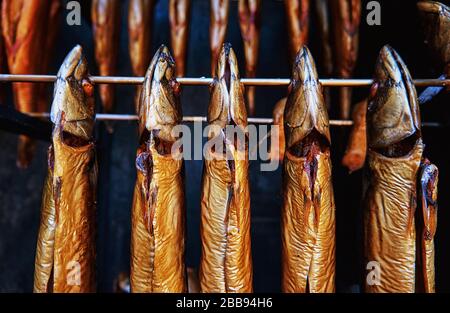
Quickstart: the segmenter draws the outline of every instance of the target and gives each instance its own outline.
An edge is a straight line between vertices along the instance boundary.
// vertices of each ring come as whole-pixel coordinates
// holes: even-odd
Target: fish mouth
[[[292,71],[292,80],[289,89],[290,89],[287,101],[285,113],[285,125],[287,141],[287,149],[294,155],[303,157],[310,151],[312,146],[323,152],[329,149],[331,142],[327,109],[325,103],[314,60],[308,48],[304,45],[299,51],[295,59]]]
[[[368,144],[371,149],[379,152],[386,156],[397,157],[408,154],[414,147],[417,141],[421,137],[420,120],[420,113],[417,98],[417,94],[409,72],[404,62],[395,50],[386,44],[380,51],[375,69],[375,75],[373,87],[375,91],[369,102],[367,115],[368,131]]]
[[[72,145],[77,146],[82,145],[86,142],[91,140],[94,122],[94,108],[93,87],[89,79],[88,66],[81,46],[77,45],[69,52],[59,70],[57,76],[57,80],[54,87],[53,101],[51,107],[51,120],[55,125],[55,127],[60,128],[67,137],[74,137]]]
[[[141,143],[146,142],[150,139],[154,140],[158,150],[163,154],[168,154],[172,145],[178,138],[172,135],[172,131],[181,121],[181,107],[179,101],[180,88],[179,84],[176,80],[176,75],[175,62],[169,50],[165,45],[161,45],[155,54],[150,64],[145,76],[143,87],[141,91],[141,97],[138,111],[140,124]]]

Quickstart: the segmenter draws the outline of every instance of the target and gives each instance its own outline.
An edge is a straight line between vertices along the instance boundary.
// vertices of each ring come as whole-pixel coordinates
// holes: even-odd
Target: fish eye
[[[93,84],[87,79],[83,79],[82,82],[82,87],[84,94],[88,96],[88,97],[92,97],[94,93],[94,91]]]

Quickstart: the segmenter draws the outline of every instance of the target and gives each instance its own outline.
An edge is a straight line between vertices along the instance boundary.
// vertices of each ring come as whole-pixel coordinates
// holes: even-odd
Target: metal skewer
[[[113,121],[138,121],[138,115],[128,114],[109,114],[97,113],[96,116],[96,120],[100,121],[104,121],[108,120]],[[272,124],[274,119],[270,118],[259,118],[249,117],[247,120],[249,124]],[[187,123],[194,122],[205,122],[207,121],[206,117],[202,116],[183,116],[183,122]],[[353,121],[351,120],[330,120],[330,126],[353,126]],[[24,113],[32,117],[49,118],[50,114],[46,112],[36,112],[32,113]],[[430,127],[441,127],[442,124],[435,122],[424,122],[421,126]]]
[[[0,82],[46,82],[50,83],[55,82],[57,78],[56,75],[24,75],[0,74]],[[130,77],[108,76],[91,76],[90,78],[93,83],[100,84],[142,84],[144,80],[144,77]],[[321,84],[324,86],[334,86],[341,87],[345,86],[352,87],[357,87],[370,86],[374,80],[371,79],[320,79]],[[290,83],[290,79],[284,78],[242,78],[241,81],[244,85],[257,86],[285,86]],[[415,85],[419,87],[432,86],[450,86],[450,79],[415,79],[413,81]],[[184,77],[180,78],[177,78],[178,82],[183,85],[208,85],[212,83],[213,79],[204,77],[196,78],[191,78]]]

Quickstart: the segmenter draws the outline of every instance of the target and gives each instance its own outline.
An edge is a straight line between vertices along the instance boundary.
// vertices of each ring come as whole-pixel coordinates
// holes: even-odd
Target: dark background
[[[17,136],[0,131],[0,292],[32,292],[35,249],[40,213],[41,192],[46,171],[46,151],[48,143],[40,142],[36,156],[28,170],[18,170],[15,165]],[[134,158],[137,145],[135,122],[117,122],[112,136],[106,136],[99,121],[97,135],[100,164],[98,222],[98,290],[108,292],[113,290],[113,282],[120,272],[129,271],[130,212],[135,178]],[[398,51],[408,66],[413,78],[430,78],[439,76],[439,70],[433,70],[433,62],[424,46],[414,0],[381,1],[381,26],[368,26],[366,22],[367,11],[364,7],[368,1],[363,1],[360,34],[360,51],[354,78],[370,78],[378,52],[383,45],[389,43]],[[333,176],[335,191],[337,219],[337,292],[359,292],[362,279],[361,270],[362,228],[360,199],[361,195],[361,171],[349,175],[340,164],[349,129],[333,127]],[[280,291],[280,238],[279,215],[281,203],[281,168],[274,172],[260,172],[258,160],[250,164],[252,225],[252,245],[255,291]],[[436,272],[437,292],[450,292],[450,256],[446,248],[450,240],[449,192],[450,174],[448,150],[449,121],[448,96],[441,95],[422,107],[422,121],[438,121],[446,124],[446,128],[423,128],[423,136],[427,146],[425,153],[440,169],[439,219],[436,240]],[[257,77],[286,77],[290,76],[283,2],[274,0],[264,0],[262,10],[261,44]],[[192,0],[187,69],[186,77],[209,76],[210,66],[208,37],[209,23],[209,0]],[[187,266],[198,267],[200,253],[199,220],[202,161],[186,161],[187,217],[188,227]],[[76,44],[82,44],[88,57],[92,74],[97,74],[93,54],[92,34],[89,15],[91,1],[81,1],[84,14],[82,26],[67,26],[64,11],[53,65],[50,73],[55,73],[68,51]],[[204,86],[183,86],[182,103],[184,115],[205,115],[209,97],[208,88]],[[156,4],[153,31],[153,52],[162,43],[169,44],[168,1],[160,0]],[[257,116],[270,117],[274,103],[286,94],[286,87],[257,87]],[[244,75],[242,42],[237,17],[237,1],[231,1],[227,38],[232,44],[239,59],[242,74]],[[127,22],[127,1],[123,1],[122,29],[120,43],[118,75],[131,75],[128,53]],[[116,113],[133,113],[133,86],[117,86]],[[309,47],[319,64],[320,45],[314,14],[311,10]],[[354,103],[367,96],[367,88],[354,89]],[[337,89],[332,89],[333,97],[330,117],[335,118]]]

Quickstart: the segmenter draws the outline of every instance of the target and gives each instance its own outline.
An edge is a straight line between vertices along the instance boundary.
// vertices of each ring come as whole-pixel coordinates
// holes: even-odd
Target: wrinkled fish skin
[[[229,6],[229,0],[210,0],[210,31],[209,35],[211,58],[211,73],[214,78],[216,67],[221,49],[225,39],[228,24]]]
[[[2,31],[9,70],[11,74],[40,74],[42,70],[41,63],[34,60],[41,60],[45,51],[41,46],[46,34],[46,23],[51,1],[47,0],[2,0],[2,7],[1,17]],[[14,100],[16,109],[22,112],[36,112],[38,103],[39,84],[31,83],[13,83],[13,88]],[[18,149],[17,166],[20,168],[27,168],[35,152],[35,141],[28,137],[24,136],[19,136]]]
[[[131,256],[131,272],[130,279],[132,292],[187,292],[187,281],[184,262],[185,240],[185,217],[184,194],[183,163],[181,156],[181,150],[172,150],[172,146],[179,138],[174,136],[172,130],[181,123],[181,109],[179,101],[179,87],[175,77],[175,64],[167,47],[161,46],[153,58],[146,74],[140,98],[139,117],[139,131],[140,137],[136,160],[137,178],[134,194],[132,213]]]
[[[176,64],[177,77],[183,77],[185,74],[185,69],[187,46],[189,31],[190,5],[190,0],[170,0],[169,5],[169,14],[171,29],[171,46],[173,51]]]
[[[309,29],[309,14],[310,0],[292,0],[290,1],[284,1],[287,20],[287,24],[289,40],[289,46],[290,56],[293,61],[300,49],[307,43],[308,39]]]
[[[335,211],[331,172],[329,120],[315,65],[309,50],[305,46],[299,50],[293,67],[292,80],[284,114],[284,125],[286,137],[286,150],[284,159],[283,186],[283,204],[281,216],[282,242],[282,292],[335,292]]]
[[[93,25],[93,29],[95,50],[95,59],[101,76],[111,76],[115,75],[116,71],[118,52],[118,47],[120,31],[120,11],[121,1],[117,0],[92,0],[91,15]],[[114,86],[111,84],[102,84],[99,87],[101,101],[104,112],[108,113],[112,112],[114,103]]]
[[[260,36],[260,28],[261,6],[262,5],[261,0],[239,0],[238,4],[239,16],[239,22],[244,45],[246,76],[248,78],[252,78],[256,76],[256,70],[258,61],[258,57]],[[255,114],[255,86],[247,88],[247,93],[248,107],[250,115]]]
[[[54,90],[54,96],[51,112],[51,119],[54,124],[52,143],[48,155],[48,174],[44,188],[41,213],[41,219],[36,252],[34,282],[34,292],[83,293],[95,291],[95,222],[97,173],[94,147],[92,135],[94,120],[94,102],[92,86],[89,80],[87,63],[80,46],[76,46],[68,55],[60,68]]]
[[[421,137],[420,120],[420,113],[418,108],[416,91],[407,68],[397,53],[390,46],[386,46],[381,49],[376,65],[374,83],[375,94],[369,101],[367,115],[368,150],[366,163],[365,184],[363,199],[365,207],[364,215],[365,243],[365,257],[366,263],[373,261],[378,262],[381,270],[379,284],[366,281],[365,292],[415,292],[416,256],[416,232],[415,221],[417,177],[424,147]]]
[[[351,78],[357,60],[359,40],[359,27],[361,15],[361,0],[331,0],[334,24],[333,26],[334,32],[334,39],[335,45],[334,49],[335,57],[335,71],[340,78]],[[340,117],[347,120],[350,116],[351,96],[351,88],[347,87],[342,87],[340,90]]]
[[[425,41],[432,51],[437,60],[439,60],[444,69],[448,78],[450,75],[450,8],[442,3],[431,1],[419,1],[417,4],[422,21],[424,33],[425,33]]]
[[[202,251],[199,272],[199,279],[202,292],[217,292],[236,293],[253,291],[252,282],[253,275],[252,264],[250,234],[250,194],[248,176],[248,148],[246,143],[247,133],[247,117],[244,96],[244,88],[239,79],[238,64],[234,52],[229,44],[224,44],[218,59],[215,77],[211,87],[211,96],[208,111],[208,123],[210,130],[208,134],[209,142],[223,142],[224,151],[216,150],[213,146],[205,147],[205,157],[202,184],[201,207],[201,223],[200,232],[202,244]],[[227,125],[236,125],[239,131],[237,138],[233,141],[226,138],[224,134]]]
[[[435,258],[434,237],[436,233],[437,225],[437,214],[438,206],[437,202],[438,192],[438,168],[425,159],[422,163],[419,179],[420,186],[419,197],[419,209],[417,212],[417,223],[418,229],[417,244],[418,256],[417,265],[417,275],[418,283],[416,283],[416,292],[435,293]]]

